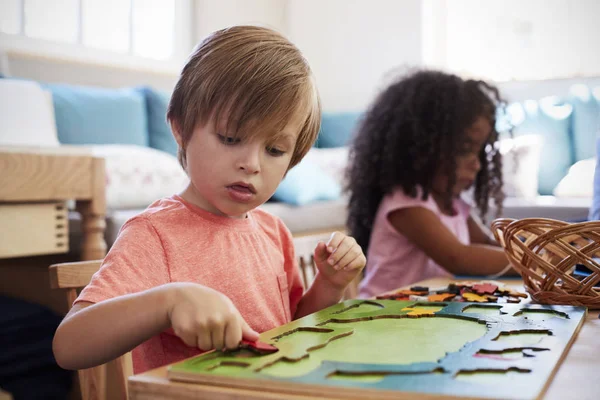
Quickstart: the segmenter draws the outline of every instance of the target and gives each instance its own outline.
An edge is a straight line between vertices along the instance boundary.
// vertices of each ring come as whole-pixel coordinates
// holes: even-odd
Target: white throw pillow
[[[132,145],[94,145],[85,147],[90,148],[93,155],[105,158],[106,167],[106,191],[107,209],[121,209],[144,208],[156,200],[165,197],[181,192],[185,187],[188,181],[188,177],[180,165],[176,157],[168,153],[147,147]]]
[[[348,162],[348,157],[349,149],[346,145],[345,147],[329,148],[311,148],[305,157],[307,159],[312,163],[317,165],[337,182],[342,188],[345,187],[345,173]]]
[[[46,147],[59,145],[56,128],[52,96],[49,92],[43,90],[38,83],[24,80],[0,79],[0,145],[19,146],[31,146]]]
[[[538,178],[542,141],[540,135],[523,135],[513,138],[507,138],[500,140],[500,151],[502,155],[503,169],[504,193],[510,197],[533,198],[538,197]]]
[[[572,165],[569,170],[566,176],[562,178],[553,191],[554,196],[565,198],[581,197],[588,198],[592,198],[594,189],[594,175],[596,164],[596,158],[589,158],[591,159],[582,160]]]

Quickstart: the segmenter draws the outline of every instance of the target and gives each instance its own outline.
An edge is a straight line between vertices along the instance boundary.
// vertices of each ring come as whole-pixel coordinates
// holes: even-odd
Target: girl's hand
[[[348,284],[360,273],[366,264],[366,259],[361,248],[357,243],[355,239],[340,232],[334,232],[327,243],[319,242],[314,252],[314,257],[315,263],[320,273],[325,278],[335,287],[339,289],[345,289]]]
[[[175,334],[188,346],[198,348],[205,351],[213,349],[221,350],[226,348],[231,349],[237,348],[242,338],[252,341],[257,341],[259,334],[249,327],[229,298],[217,291],[201,285],[190,283],[178,283],[173,286],[168,307],[168,317]]]

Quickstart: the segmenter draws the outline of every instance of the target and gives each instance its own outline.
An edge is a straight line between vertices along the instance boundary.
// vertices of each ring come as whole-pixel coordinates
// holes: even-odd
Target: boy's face
[[[186,148],[187,170],[191,183],[181,197],[214,214],[240,218],[245,218],[247,212],[261,205],[271,197],[287,171],[292,157],[298,135],[302,127],[302,118],[294,118],[283,130],[277,139],[259,137],[248,141],[245,137],[235,138],[218,125],[213,122],[196,128]],[[181,147],[181,139],[176,132],[175,136]]]

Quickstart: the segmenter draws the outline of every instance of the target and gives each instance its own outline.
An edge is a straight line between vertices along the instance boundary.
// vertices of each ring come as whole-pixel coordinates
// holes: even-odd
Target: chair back
[[[81,391],[81,399],[86,400],[127,399],[127,378],[133,374],[131,352],[100,366],[78,371],[79,386]],[[93,275],[99,270],[102,260],[87,261],[57,264],[51,265],[49,270],[51,288],[65,290],[67,301],[69,311],[78,295],[78,290],[86,286],[90,281]]]

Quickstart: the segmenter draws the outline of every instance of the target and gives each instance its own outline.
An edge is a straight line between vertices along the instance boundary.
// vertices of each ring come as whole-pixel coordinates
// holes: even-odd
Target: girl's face
[[[458,196],[464,191],[470,188],[474,183],[477,175],[481,169],[480,154],[487,142],[492,130],[490,122],[487,118],[480,116],[475,121],[465,132],[465,140],[459,146],[459,151],[456,158],[456,181],[453,190],[454,196]],[[434,179],[433,188],[435,192],[441,193],[445,193],[448,185],[448,177],[446,173],[440,170]]]
[[[247,212],[262,204],[272,196],[288,169],[294,151],[297,138],[302,126],[302,119],[294,118],[275,139],[259,137],[251,140],[236,138],[213,123],[197,127],[186,147],[187,172],[191,182],[182,195],[184,199],[214,214],[238,218],[245,218]],[[181,146],[181,136],[174,134],[180,146]]]

